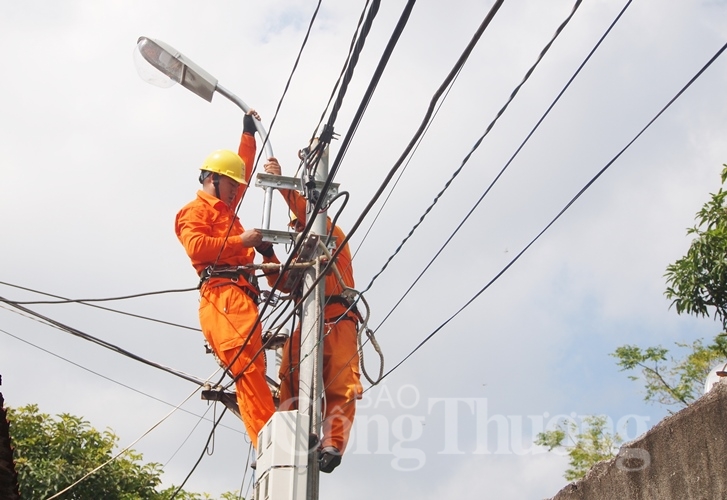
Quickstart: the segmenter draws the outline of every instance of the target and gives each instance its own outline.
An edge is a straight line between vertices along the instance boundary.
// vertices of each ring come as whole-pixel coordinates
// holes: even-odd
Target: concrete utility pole
[[[320,439],[322,422],[321,407],[323,389],[322,378],[322,336],[324,325],[323,311],[325,292],[324,279],[314,286],[323,269],[319,263],[306,269],[298,267],[288,270],[285,287],[301,282],[305,299],[302,305],[300,342],[298,410],[277,410],[259,434],[258,441],[256,474],[260,475],[256,483],[255,500],[317,500],[319,495],[318,480],[319,476],[318,449],[311,449],[311,434]],[[310,196],[311,190],[321,191],[328,175],[328,151],[326,147],[315,169],[305,171],[316,170],[316,179],[306,179],[261,173],[256,176],[256,186],[265,189],[292,189]],[[328,233],[326,210],[316,214],[306,214],[314,218],[310,233],[297,251],[297,261],[303,263],[316,262],[321,254],[320,242]],[[275,243],[287,242],[294,243],[296,238],[295,233],[262,229],[263,240]],[[326,194],[325,206],[338,195],[338,183],[331,183]]]
[[[308,293],[323,269],[319,260],[315,267],[305,271],[303,279],[303,296],[307,296],[304,303],[301,321],[299,381],[299,411],[310,416],[310,425],[309,434],[320,438],[322,421],[321,412],[321,403],[323,387],[322,376],[322,340],[324,321],[323,311],[325,290],[325,280],[321,280],[310,294]],[[306,500],[317,500],[319,495],[319,476],[318,453],[314,449],[308,456]],[[309,238],[320,241],[320,238],[327,234],[327,215],[325,210],[317,214],[308,214],[315,217]],[[324,181],[328,174],[328,147],[326,147],[315,170],[317,180]],[[313,257],[321,255],[317,246]]]

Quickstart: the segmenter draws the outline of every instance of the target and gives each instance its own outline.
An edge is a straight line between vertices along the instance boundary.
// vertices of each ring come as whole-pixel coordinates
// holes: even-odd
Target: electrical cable
[[[136,318],[189,330],[201,332],[201,329],[179,324],[157,319],[92,304],[91,302],[120,300],[158,294],[185,292],[196,290],[198,288],[178,289],[143,293],[129,296],[101,299],[72,299],[9,283],[0,281],[0,285],[3,285],[29,291],[38,294],[52,297],[62,299],[58,301],[29,301],[25,302],[11,301],[3,299],[6,303],[13,304],[29,305],[34,304],[56,304],[77,303],[91,307]]]
[[[714,62],[727,48],[726,42],[716,53],[662,109],[639,131],[634,138],[630,141],[600,170],[530,242],[497,274],[483,287],[452,315],[426,337],[406,356],[397,364],[384,374],[382,378],[385,378],[399,367],[446,325],[470,305],[514,264],[581,196],[586,190],[590,188],[613,163],[651,126]]]
[[[182,372],[148,360],[140,356],[134,354],[111,343],[105,341],[55,320],[36,312],[22,306],[13,304],[0,296],[0,302],[4,302],[13,307],[30,315],[41,319],[51,326],[65,332],[96,344],[152,367],[156,368],[181,378],[202,386],[205,382],[197,378]]]
[[[197,421],[190,431],[187,436],[162,466],[162,468],[168,467],[168,465],[179,452],[191,437],[194,432],[197,428],[203,421],[207,421],[206,416],[209,411],[214,407],[216,402],[208,406],[204,413]]]
[[[407,157],[423,133],[427,129],[437,103],[442,95],[446,92],[461,70],[484,32],[498,11],[504,0],[496,0],[453,67],[433,96],[420,126],[400,157],[355,223],[352,229],[338,246],[326,267],[312,285],[312,289],[325,276],[351,237],[380,196],[398,169]],[[336,163],[332,169],[320,193],[325,193],[330,185],[343,157],[355,130],[362,116],[401,33],[406,25],[415,0],[410,0],[402,13],[373,78],[346,137],[343,141],[342,149],[336,157]],[[314,220],[308,220],[303,234],[310,229]],[[315,212],[320,206],[325,196],[321,195],[316,205]]]
[[[349,45],[349,50],[345,61],[338,78],[335,83],[327,103],[319,119],[318,123],[314,129],[314,133],[311,140],[315,137],[316,133],[319,129],[330,106],[336,94],[338,88],[348,65],[351,57],[364,20],[371,0],[367,0],[362,10],[355,30]]]
[[[205,454],[208,446],[211,440],[214,435],[214,431],[219,424],[222,418],[226,412],[227,408],[223,406],[223,410],[220,415],[219,419],[215,422],[205,445],[205,448],[188,474],[178,488],[174,492],[170,497],[169,500],[173,500],[181,490],[198,466]]]
[[[514,159],[547,116],[598,48],[631,4],[632,0],[628,1],[575,72],[533,128],[510,158],[499,174],[486,190],[464,219],[460,223],[444,244],[405,292],[374,331],[375,332],[379,330],[423,275],[437,258],[477,207],[487,193],[490,191],[494,184]],[[467,156],[468,158],[477,146],[474,147]],[[373,279],[367,288],[368,290],[373,282]]]
[[[336,120],[351,81],[360,56],[371,28],[376,17],[380,6],[380,0],[372,0],[374,1],[365,3],[369,6],[365,21],[360,26],[360,30],[353,48],[350,52],[345,67],[345,72],[342,79],[338,79],[341,83],[336,99],[331,109],[328,120],[327,125],[332,128]]]
[[[381,195],[392,178],[416,144],[419,138],[423,133],[431,119],[436,103],[454,79],[466,62],[477,43],[505,0],[496,0],[494,4],[464,50],[460,57],[433,96],[420,126],[393,167],[392,167],[382,183],[334,254],[329,266],[334,262],[341,250],[361,224],[363,220]],[[338,154],[334,165],[324,187],[321,191],[325,192],[330,184],[344,154],[345,149]],[[360,120],[360,115],[366,107],[363,102],[354,121]],[[406,20],[401,19],[396,31],[400,31],[406,23]],[[352,134],[350,132],[343,141],[346,148]],[[410,1],[407,6],[414,4]],[[325,268],[324,273],[329,270]]]
[[[408,158],[392,187],[368,228],[361,239],[361,241],[352,256],[352,260],[354,260],[367,238],[370,232],[376,223],[384,208],[387,204],[394,191],[417,151],[438,113],[444,103],[461,71],[459,71],[452,82],[448,87],[441,101],[434,112],[431,120],[427,125],[423,133],[417,142],[416,146],[413,148],[412,153]]]
[[[382,55],[356,112],[346,135],[343,139],[341,146],[322,188],[314,209],[311,213],[317,213],[321,207],[332,182],[349,146],[352,139],[356,132],[371,99],[403,31],[408,22],[415,0],[409,0],[402,12],[395,28]],[[313,218],[307,222],[304,234],[308,233],[313,224]],[[499,5],[505,0],[498,0]],[[329,121],[331,129],[333,124]],[[347,238],[341,245],[348,241]]]
[[[501,170],[467,214],[451,234],[442,246],[387,314],[376,329],[377,331],[387,320],[435,261],[452,240],[502,175],[542,123],[583,68],[630,5],[633,0],[629,0],[604,33],[596,44],[576,70],[562,89]],[[475,151],[486,134],[486,132],[465,157],[460,167],[460,170]],[[371,281],[366,289],[369,290],[378,274]],[[396,253],[389,258],[386,264],[391,261]]]
[[[150,394],[149,394],[97,372],[46,349],[13,334],[1,328],[0,331],[1,332],[17,340],[66,362],[92,374],[139,394],[168,406],[174,407],[175,405]],[[181,411],[195,417],[200,418],[204,417],[191,411],[180,408]],[[244,433],[238,429],[226,426],[223,427],[238,433]],[[36,320],[35,318],[28,318]]]
[[[369,284],[361,293],[365,293],[369,290],[375,281],[386,269],[395,256],[400,252],[403,247],[416,230],[422,223],[441,197],[448,189],[454,180],[461,172],[473,154],[479,147],[484,139],[507,109],[522,87],[527,81],[559,35],[569,22],[582,2],[582,0],[577,0],[567,18],[559,25],[551,39],[541,51],[535,62],[528,70],[521,81],[514,89],[505,103],[500,109],[485,131],[476,142],[474,146],[436,196],[432,202],[426,209],[417,222],[388,259],[382,268],[371,280]]]

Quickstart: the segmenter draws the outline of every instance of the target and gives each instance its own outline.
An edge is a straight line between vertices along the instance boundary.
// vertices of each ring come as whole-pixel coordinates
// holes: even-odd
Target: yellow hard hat
[[[200,170],[216,173],[228,177],[241,184],[247,184],[245,179],[246,167],[243,161],[238,154],[228,150],[217,150],[208,156],[205,160]]]

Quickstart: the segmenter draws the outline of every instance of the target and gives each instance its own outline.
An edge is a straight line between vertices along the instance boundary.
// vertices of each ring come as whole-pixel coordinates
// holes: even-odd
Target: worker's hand
[[[263,243],[263,239],[262,232],[257,229],[250,229],[243,232],[241,236],[243,246],[248,247],[256,247],[262,243]]]
[[[254,135],[257,129],[254,119],[260,121],[259,115],[254,109],[250,109],[248,113],[244,116],[243,123],[243,133],[248,133]]]
[[[264,165],[264,169],[266,173],[274,175],[281,175],[282,170],[278,162],[278,160],[274,157],[270,157]]]
[[[262,255],[269,258],[275,255],[273,244],[269,242],[264,242],[254,248],[255,250]]]

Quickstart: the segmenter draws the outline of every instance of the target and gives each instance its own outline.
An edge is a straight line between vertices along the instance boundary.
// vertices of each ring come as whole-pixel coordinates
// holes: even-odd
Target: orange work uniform
[[[363,390],[360,380],[360,373],[357,343],[357,318],[353,312],[346,313],[348,306],[329,298],[338,296],[345,290],[334,273],[329,273],[325,279],[325,295],[328,300],[324,309],[325,323],[324,328],[322,377],[325,395],[321,447],[333,446],[343,454],[348,441],[355,414],[355,400],[361,399]],[[300,338],[300,328],[298,328],[284,346],[280,370],[280,408],[294,407],[298,396],[298,373]],[[354,282],[350,250],[346,244],[339,254],[335,264],[346,287],[353,288]],[[300,221],[306,221],[306,200],[296,191],[280,190],[292,211]],[[345,234],[338,226],[334,226],[332,234],[338,244],[344,240]],[[331,232],[331,222],[328,218],[327,229]]]
[[[199,319],[204,336],[218,358],[229,370],[232,376],[236,378],[236,396],[241,416],[252,443],[256,446],[258,433],[276,410],[271,393],[266,381],[264,352],[262,351],[261,326],[257,320],[258,314],[257,304],[250,296],[255,288],[241,276],[236,278],[213,277],[205,281],[200,289]],[[181,209],[176,216],[175,231],[199,275],[209,265],[222,266],[239,266],[252,264],[255,256],[255,249],[243,246],[241,235],[245,231],[235,211],[247,186],[241,183],[233,203],[229,207],[219,199],[201,190],[197,192],[197,198]],[[254,135],[243,133],[238,152],[244,163],[246,180],[250,179],[256,148]]]

